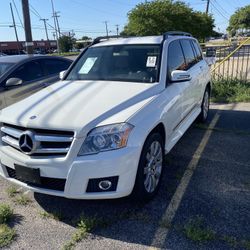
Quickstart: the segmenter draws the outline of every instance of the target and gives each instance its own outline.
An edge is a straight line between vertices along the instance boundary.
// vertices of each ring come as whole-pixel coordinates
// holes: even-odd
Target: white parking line
[[[171,226],[171,224],[174,218],[182,199],[194,172],[197,167],[198,164],[201,156],[205,148],[206,144],[207,144],[212,133],[212,130],[215,126],[220,116],[221,115],[217,112],[211,122],[209,126],[209,128],[204,135],[188,166],[187,167],[181,180],[179,185],[176,190],[167,208],[166,212],[162,216],[160,224],[168,225]],[[148,248],[151,250],[159,248],[163,248],[165,242],[170,229],[171,228],[167,228],[159,227],[156,231],[150,247]]]

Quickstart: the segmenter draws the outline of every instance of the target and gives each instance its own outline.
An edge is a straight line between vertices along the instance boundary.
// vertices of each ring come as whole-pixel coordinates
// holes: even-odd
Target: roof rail
[[[180,31],[170,31],[163,34],[164,41],[165,40],[170,36],[185,36],[192,37],[192,34],[186,32]]]
[[[95,38],[91,44],[91,46],[101,42],[103,40],[107,40],[117,38],[117,39],[120,38],[128,38],[128,35],[127,37],[125,36],[121,36],[114,35],[110,36],[102,36]]]

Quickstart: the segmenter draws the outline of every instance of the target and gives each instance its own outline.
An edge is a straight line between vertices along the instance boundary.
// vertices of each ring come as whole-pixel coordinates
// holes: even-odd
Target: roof
[[[0,57],[0,62],[9,63],[18,63],[24,60],[35,58],[55,58],[53,59],[57,58],[71,61],[73,61],[67,58],[65,58],[54,56],[38,55],[30,55],[24,54],[26,55],[18,55],[4,56]]]
[[[150,36],[134,37],[120,38],[110,37],[107,41],[107,37],[103,37],[103,41],[101,40],[90,47],[97,47],[115,45],[135,44],[161,44],[164,38],[164,36],[162,35],[160,36]],[[173,40],[179,38],[192,39],[196,39],[191,36],[190,36],[179,34],[174,35],[174,32],[169,32],[167,39],[169,39]]]
[[[162,41],[163,40],[163,36],[146,36],[142,37],[138,37],[120,38],[116,38],[108,40],[98,43],[94,45],[93,46],[93,47],[106,46],[112,45],[129,44],[160,44]]]
[[[25,60],[29,58],[35,57],[37,55],[12,55],[10,56],[6,56],[0,57],[0,62],[13,63],[17,63],[23,60]]]

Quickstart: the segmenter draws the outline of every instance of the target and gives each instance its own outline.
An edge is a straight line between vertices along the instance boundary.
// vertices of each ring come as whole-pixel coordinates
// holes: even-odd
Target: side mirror
[[[62,71],[59,73],[59,77],[61,81],[63,79],[66,72],[67,71]]]
[[[171,81],[174,82],[187,81],[191,80],[191,77],[189,73],[185,71],[181,70],[175,70],[171,72]]]
[[[9,87],[14,86],[21,85],[23,81],[19,78],[9,78],[6,82],[6,87]]]

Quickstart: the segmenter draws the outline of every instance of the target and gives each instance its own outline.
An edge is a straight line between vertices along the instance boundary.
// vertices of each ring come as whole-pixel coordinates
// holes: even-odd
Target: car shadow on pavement
[[[94,235],[130,243],[140,244],[146,246],[151,246],[155,234],[157,230],[161,225],[161,219],[167,208],[176,190],[187,167],[199,146],[207,128],[198,124],[193,124],[169,154],[165,158],[165,166],[160,190],[154,199],[147,203],[142,203],[134,201],[129,198],[125,198],[114,200],[100,200],[92,201],[68,199],[35,193],[34,198],[43,209],[49,213],[59,213],[61,222],[77,227],[77,222],[82,218],[95,218],[97,222],[95,228],[90,232]],[[221,117],[217,123],[219,127],[225,127],[229,129],[241,130],[238,125],[242,127],[240,120],[245,122],[250,121],[249,114],[247,120],[241,112],[237,111],[220,111],[223,115],[223,120]],[[218,111],[216,110],[211,110],[208,125]],[[229,121],[235,118],[237,122],[231,123],[231,128]],[[248,132],[248,127],[243,126],[243,130]]]

